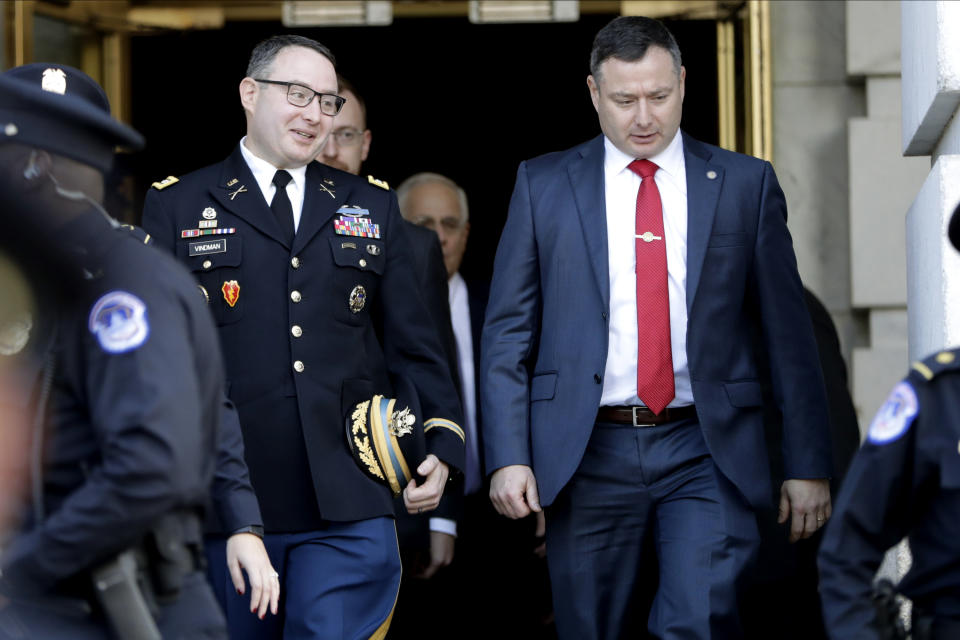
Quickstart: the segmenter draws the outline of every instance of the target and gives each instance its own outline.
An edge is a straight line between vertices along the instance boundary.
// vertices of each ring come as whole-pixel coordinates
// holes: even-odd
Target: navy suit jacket
[[[417,388],[427,432],[427,450],[457,469],[463,466],[463,443],[459,402],[436,331],[422,320],[427,314],[411,263],[409,243],[394,193],[369,184],[367,180],[318,163],[308,164],[301,221],[291,247],[286,240],[237,146],[227,160],[184,176],[174,185],[148,192],[142,225],[161,245],[174,253],[189,269],[207,294],[223,348],[229,396],[238,409],[247,462],[268,531],[304,504],[316,504],[320,515],[327,520],[348,521],[393,514],[393,503],[387,487],[368,478],[353,459],[347,445],[345,420],[356,404],[378,393],[391,394],[391,378],[407,376]],[[379,229],[379,238],[336,234],[338,210],[345,205],[358,205]],[[184,238],[184,230],[196,229],[207,207],[214,209],[218,228],[234,231],[219,235]],[[293,479],[289,472],[298,463],[283,456],[304,449],[310,467]],[[233,280],[240,292],[231,306],[222,287]],[[350,300],[363,287],[365,303],[351,309]]]
[[[688,314],[687,352],[694,399],[706,443],[718,467],[754,506],[770,504],[771,484],[764,435],[760,375],[752,335],[759,330],[769,355],[774,397],[784,416],[784,465],[787,478],[821,478],[830,477],[830,437],[822,376],[786,220],[786,202],[769,163],[696,141],[684,134],[688,213],[686,302]],[[602,135],[582,145],[522,162],[497,253],[482,342],[482,401],[487,472],[512,464],[531,465],[536,476],[542,505],[549,505],[577,469],[588,442],[600,403],[609,332],[609,272],[603,167],[604,143]]]

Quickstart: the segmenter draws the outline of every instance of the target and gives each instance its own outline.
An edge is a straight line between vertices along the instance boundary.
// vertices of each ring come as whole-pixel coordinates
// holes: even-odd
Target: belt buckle
[[[643,407],[635,406],[631,407],[632,413],[632,423],[634,427],[651,427],[656,425],[653,423],[644,423],[638,422],[638,417],[637,413],[638,409],[642,409]]]

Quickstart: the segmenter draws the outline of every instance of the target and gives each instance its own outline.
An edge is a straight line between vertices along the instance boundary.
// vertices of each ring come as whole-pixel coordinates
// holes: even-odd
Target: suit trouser
[[[546,513],[548,557],[558,634],[561,639],[592,640],[642,637],[644,622],[654,638],[724,639],[741,637],[736,596],[740,581],[758,546],[757,522],[744,498],[716,468],[707,450],[698,422],[693,418],[648,428],[597,422],[579,468]],[[638,582],[659,562],[659,582],[648,621],[638,619],[636,597],[645,587]],[[656,559],[643,551],[654,548]]]
[[[276,617],[269,613],[261,621],[251,612],[249,582],[244,596],[237,595],[225,563],[225,538],[207,540],[208,573],[216,595],[226,614],[231,640],[304,639],[340,640],[382,637],[389,625],[399,588],[401,567],[394,520],[388,516],[353,522],[330,522],[321,530],[299,533],[265,535],[264,544],[281,583],[280,611]]]
[[[12,602],[0,611],[0,640],[118,640],[108,630],[107,622],[98,610],[88,615],[80,608],[82,601],[60,601],[41,598],[34,602]],[[185,576],[179,596],[172,602],[161,605],[155,621],[164,640],[224,640],[228,638],[224,619],[202,571],[196,571]]]

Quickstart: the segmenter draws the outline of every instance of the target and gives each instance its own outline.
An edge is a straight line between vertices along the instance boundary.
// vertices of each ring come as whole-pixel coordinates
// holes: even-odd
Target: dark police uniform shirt
[[[100,212],[91,211],[71,221],[56,233],[68,250],[75,252],[75,267],[81,273],[68,297],[35,321],[30,341],[34,357],[43,357],[51,334],[55,358],[44,439],[43,500],[45,518],[28,517],[22,532],[3,550],[2,581],[19,593],[44,593],[68,584],[90,582],[82,572],[138,541],[163,513],[185,510],[201,513],[208,500],[215,460],[216,430],[222,404],[223,385],[222,364],[210,317],[187,272],[160,251],[146,246],[128,230],[112,226]],[[48,331],[53,312],[59,315],[55,334]]]
[[[209,307],[218,326],[228,380],[228,394],[239,411],[247,461],[268,532],[310,530],[322,526],[322,520],[350,521],[392,514],[389,489],[364,475],[350,454],[345,437],[345,419],[353,406],[377,393],[390,394],[390,375],[405,374],[417,387],[427,431],[427,450],[459,470],[464,456],[458,396],[418,288],[394,193],[373,182],[314,162],[307,167],[302,218],[290,247],[238,147],[226,161],[156,185],[147,195],[142,224],[158,244],[172,251],[192,272],[209,297]]]
[[[834,638],[880,638],[872,625],[875,617],[871,599],[871,584],[886,550],[907,536],[912,554],[912,565],[897,590],[913,601],[914,607],[925,615],[960,620],[960,431],[960,350],[946,350],[913,365],[911,372],[893,391],[869,428],[867,438],[849,469],[820,550],[821,594],[826,627]]]

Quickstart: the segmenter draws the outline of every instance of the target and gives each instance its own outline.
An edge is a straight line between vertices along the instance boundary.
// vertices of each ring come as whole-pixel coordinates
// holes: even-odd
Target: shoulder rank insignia
[[[371,175],[368,175],[368,182],[385,190],[389,190],[389,186],[387,182],[375,178]]]
[[[180,181],[178,178],[173,176],[169,176],[161,181],[151,183],[152,187],[158,190],[162,190]]]
[[[960,368],[960,358],[957,357],[960,351],[956,349],[949,349],[940,351],[927,357],[920,361],[913,363],[912,369],[920,374],[925,380],[930,381],[937,375],[944,372]]]

